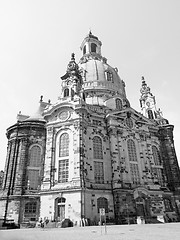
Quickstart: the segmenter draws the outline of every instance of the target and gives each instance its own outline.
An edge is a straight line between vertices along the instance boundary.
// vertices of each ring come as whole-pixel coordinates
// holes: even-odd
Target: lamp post
[[[129,211],[128,204],[126,202],[126,208],[127,214],[127,218],[128,226],[130,224],[129,217]]]

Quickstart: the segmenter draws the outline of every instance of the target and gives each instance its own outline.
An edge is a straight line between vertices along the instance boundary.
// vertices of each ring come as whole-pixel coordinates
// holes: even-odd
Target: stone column
[[[52,187],[50,186],[53,186],[54,182],[54,149],[55,149],[54,142],[54,132],[53,127],[48,127],[47,130],[46,147],[45,159],[44,170],[44,175],[43,184],[42,188],[48,189]]]
[[[22,143],[21,139],[17,139],[19,140],[16,140],[16,146],[14,158],[14,167],[13,171],[12,186],[12,193],[15,194],[21,194],[21,186],[19,185],[21,177],[20,173],[21,169],[20,163],[21,147]]]
[[[3,185],[2,187],[4,190],[8,188],[7,183],[8,177],[9,167],[11,159],[10,156],[11,156],[12,146],[12,142],[10,141],[8,141],[7,154],[5,167],[4,174]]]

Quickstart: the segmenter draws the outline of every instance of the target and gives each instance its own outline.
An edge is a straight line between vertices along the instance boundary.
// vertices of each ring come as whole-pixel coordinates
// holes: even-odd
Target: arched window
[[[113,82],[113,76],[112,72],[109,71],[105,71],[106,80],[112,82]]]
[[[103,159],[102,143],[102,141],[100,137],[96,136],[93,138],[93,153],[94,159]]]
[[[129,161],[133,161],[137,162],[137,160],[136,147],[134,141],[131,139],[130,138],[127,142],[128,152],[129,157]]]
[[[59,157],[62,157],[69,156],[69,135],[67,133],[63,133],[60,137],[59,146]]]
[[[95,43],[91,43],[91,52],[95,52],[96,54],[96,50],[97,46]]]
[[[38,146],[36,145],[31,148],[30,149],[30,161],[29,166],[34,167],[39,167],[41,164],[41,148]]]
[[[161,165],[161,161],[160,154],[156,146],[152,146],[152,151],[155,165]]]
[[[105,210],[105,213],[108,213],[108,200],[106,198],[102,197],[101,197],[97,199],[97,209],[99,214],[99,209],[102,208],[106,209]]]
[[[68,97],[69,95],[69,89],[67,88],[65,89],[64,90],[64,97]]]
[[[122,101],[120,99],[116,99],[115,101],[116,105],[116,109],[118,110],[122,110]]]
[[[150,119],[154,119],[152,110],[148,110],[147,113],[148,111],[148,118]]]
[[[130,138],[127,142],[128,152],[130,164],[130,168],[131,176],[132,183],[138,185],[140,182],[140,178],[138,165],[137,160],[136,147],[134,141],[131,139]]]
[[[83,54],[86,54],[86,46],[84,46],[83,50]]]
[[[59,154],[60,160],[59,158],[58,175],[58,181],[59,183],[63,183],[68,182],[69,174],[69,135],[68,133],[64,133],[60,136],[59,143]]]
[[[27,168],[27,174],[28,178],[27,185],[27,189],[32,190],[37,190],[39,185],[40,185],[40,177],[41,159],[41,150],[40,146],[35,145],[31,147],[30,146],[29,153],[29,164]]]

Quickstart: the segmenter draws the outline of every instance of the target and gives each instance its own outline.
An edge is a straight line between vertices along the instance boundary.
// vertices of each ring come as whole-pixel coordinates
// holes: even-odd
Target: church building
[[[101,53],[102,42],[90,32],[83,41],[80,48],[82,53],[81,58],[77,64],[73,53],[65,73],[61,78],[61,91],[56,103],[44,102],[41,95],[38,110],[31,116],[27,116],[20,113],[16,116],[18,121],[7,129],[8,144],[3,183],[0,193],[0,216],[5,219],[12,218],[18,223],[36,222],[41,217],[47,217],[50,221],[59,222],[68,217],[77,226],[82,225],[82,222],[93,225],[98,223],[102,209],[105,213],[106,221],[118,224],[135,223],[138,217],[143,218],[147,224],[163,217],[165,221],[180,221],[180,173],[173,140],[173,126],[162,116],[162,112],[156,105],[155,97],[143,76],[140,88],[140,105],[141,113],[132,108],[125,91],[125,83],[118,74],[118,69],[111,67]]]

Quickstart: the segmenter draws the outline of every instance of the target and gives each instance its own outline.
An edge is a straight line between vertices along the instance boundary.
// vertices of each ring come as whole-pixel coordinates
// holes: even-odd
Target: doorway
[[[56,198],[55,201],[55,220],[59,222],[63,220],[65,217],[65,205],[66,199],[62,197],[58,198]]]

